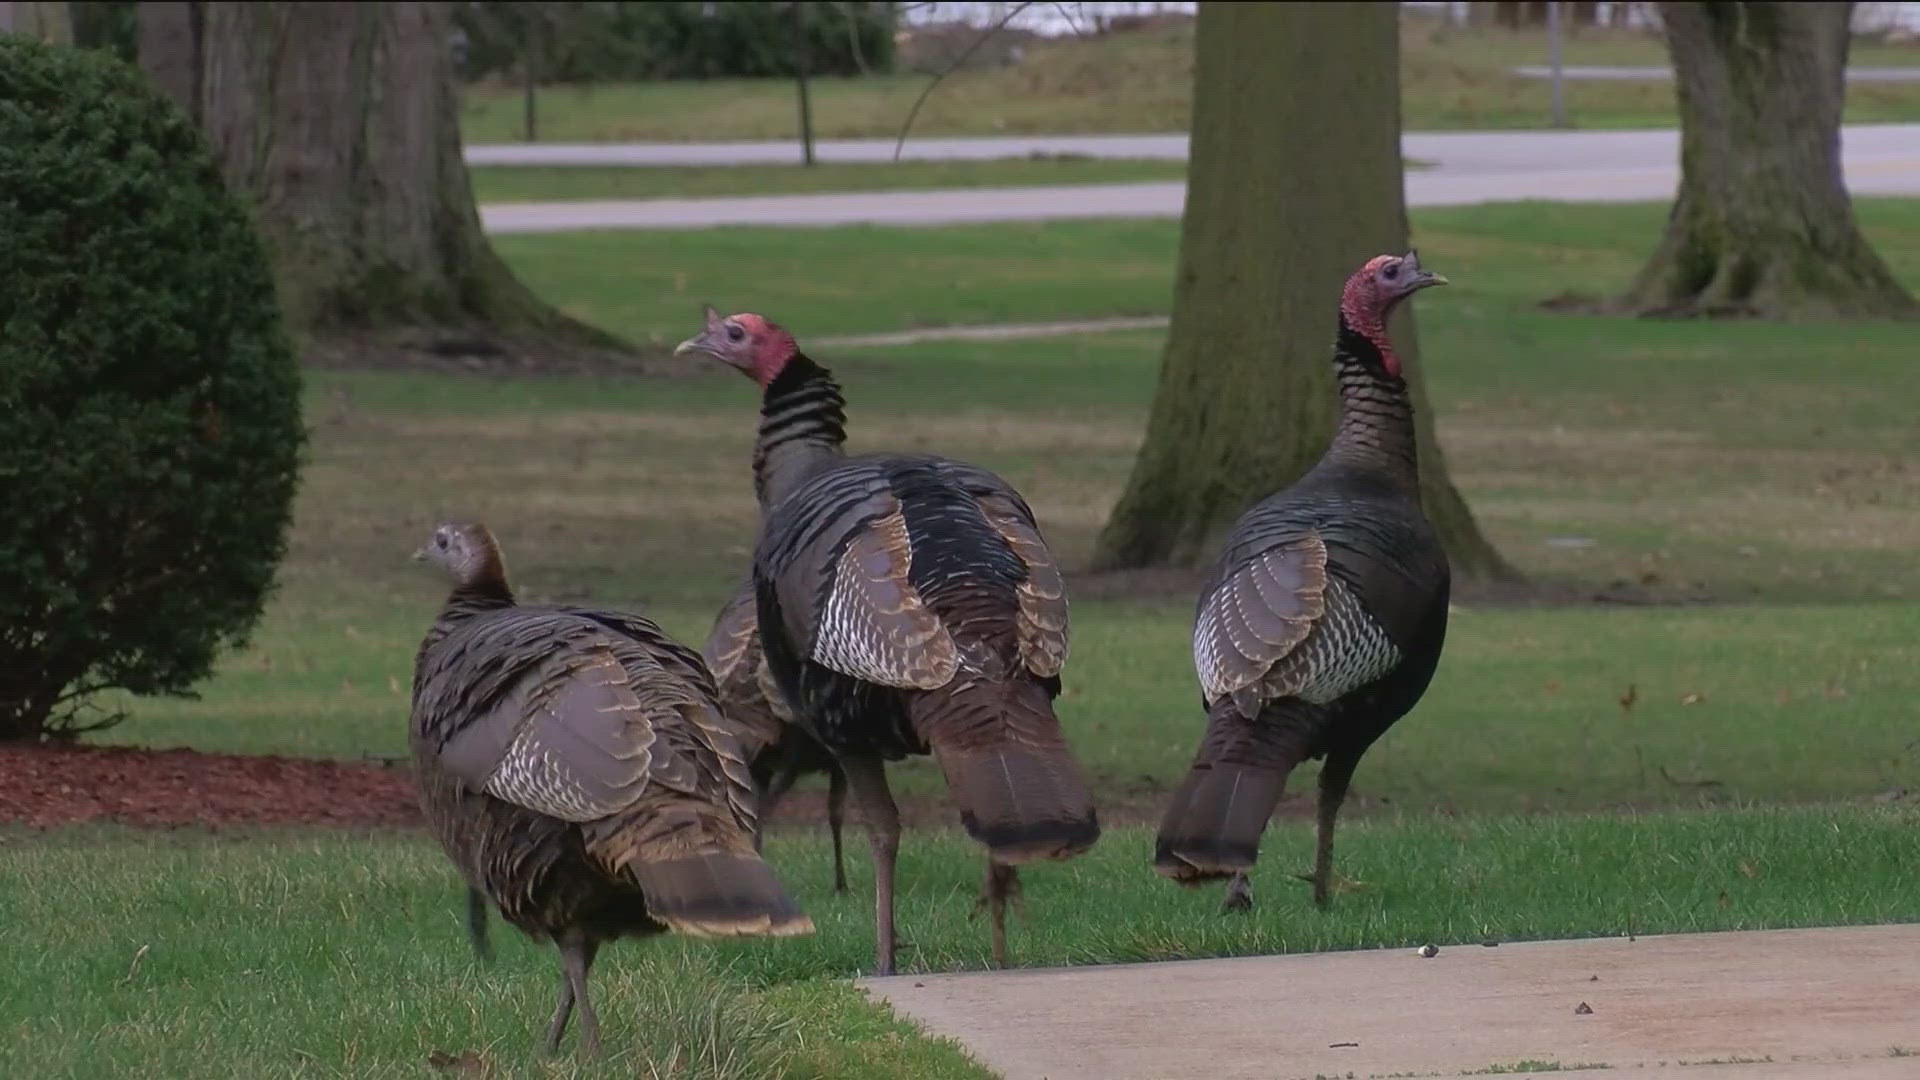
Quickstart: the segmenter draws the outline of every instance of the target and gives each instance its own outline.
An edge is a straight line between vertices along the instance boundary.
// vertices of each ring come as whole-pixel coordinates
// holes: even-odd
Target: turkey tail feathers
[[[644,894],[649,916],[676,931],[697,936],[794,936],[813,932],[813,924],[779,885],[770,868],[755,854],[716,853],[629,864],[630,871]]]
[[[912,705],[914,724],[939,762],[967,833],[988,848],[996,862],[1009,865],[1072,857],[1094,845],[1101,833],[1089,788],[1061,732],[1045,687],[1023,678],[1006,684],[975,683],[920,695]]]
[[[1301,759],[1302,724],[1273,707],[1259,721],[1242,718],[1230,698],[1223,698],[1211,709],[1208,730],[1194,764],[1171,800],[1157,836],[1154,863],[1158,873],[1186,885],[1247,871],[1256,862],[1260,838],[1285,789],[1288,774]]]

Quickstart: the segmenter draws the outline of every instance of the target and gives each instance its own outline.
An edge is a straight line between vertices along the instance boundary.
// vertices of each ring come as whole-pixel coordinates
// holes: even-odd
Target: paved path
[[[1017,323],[932,327],[902,331],[814,338],[814,343],[822,347],[888,347],[917,344],[922,342],[957,340],[988,341],[1138,330],[1166,329],[1170,321],[1168,316],[1140,316],[1051,322]]]
[[[1920,1057],[1895,1056],[1894,1048],[1920,1054],[1920,925],[1907,925],[1448,947],[1430,960],[1402,950],[867,979],[861,985],[934,1033],[952,1037],[1009,1080],[1164,1080],[1180,1076],[1219,1080],[1289,1080],[1326,1076],[1449,1076],[1522,1062],[1609,1066],[1639,1080],[1753,1078],[1788,1080],[1913,1080],[1920,1075]]]
[[[1184,183],[1174,182],[680,199],[491,204],[481,208],[485,227],[496,233],[620,229],[702,228],[718,225],[823,226],[855,224],[925,225],[1083,218],[1151,218],[1179,216],[1184,203]],[[1671,198],[1677,183],[1677,134],[1669,129],[1634,131],[1545,131],[1410,133],[1402,142],[1406,156],[1433,165],[1406,175],[1408,201],[1413,206],[1447,206],[1530,199],[1562,201],[1653,201]],[[1851,125],[1842,139],[1848,185],[1857,194],[1920,195],[1920,125]],[[1184,136],[1115,137],[1142,143],[1177,139],[1184,149]],[[1038,141],[1057,147],[1084,143],[1077,137]],[[946,140],[951,143],[989,143],[1004,150],[1007,140]]]
[[[1591,81],[1663,81],[1672,79],[1672,68],[1667,66],[1608,66],[1583,65],[1562,67],[1564,79]],[[1920,82],[1920,67],[1864,67],[1850,66],[1846,71],[1850,82]],[[1546,65],[1525,65],[1512,68],[1513,73],[1522,78],[1547,79],[1552,77],[1552,68]]]

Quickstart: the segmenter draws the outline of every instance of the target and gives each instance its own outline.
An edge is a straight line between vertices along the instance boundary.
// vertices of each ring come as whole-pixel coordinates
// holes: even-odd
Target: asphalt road
[[[678,199],[490,204],[480,209],[489,232],[514,233],[617,229],[686,229],[720,225],[825,226],[856,224],[923,225],[1055,219],[1177,217],[1183,208],[1183,182],[1143,183]],[[1407,173],[1407,197],[1412,206],[1450,206],[1521,200],[1588,202],[1662,201],[1671,197],[1678,182],[1677,133],[1671,130],[1626,131],[1410,132],[1402,142],[1406,157],[1432,166]],[[1920,195],[1920,124],[1849,126],[1843,134],[1843,161],[1850,189],[1857,195]],[[468,157],[521,164],[748,163],[768,161],[771,147],[792,151],[790,144],[747,143],[676,146],[671,161],[645,156],[669,152],[657,145],[472,147]],[[930,140],[917,146],[925,154],[979,159],[1040,153],[1177,158],[1185,155],[1185,135]],[[881,139],[821,144],[827,160],[884,160],[892,145]]]

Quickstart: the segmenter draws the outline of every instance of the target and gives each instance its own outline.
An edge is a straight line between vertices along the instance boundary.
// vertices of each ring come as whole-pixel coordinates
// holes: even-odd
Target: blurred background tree
[[[1330,360],[1342,281],[1374,254],[1406,251],[1409,237],[1400,146],[1399,44],[1396,6],[1370,3],[1200,4],[1191,158],[1169,336],[1146,438],[1126,488],[1099,538],[1095,566],[1111,569],[1190,564],[1212,557],[1219,536],[1251,505],[1301,476],[1324,452],[1337,413]],[[1395,316],[1394,343],[1408,373],[1416,408],[1423,500],[1461,579],[1506,578],[1514,573],[1482,534],[1445,468],[1420,372],[1413,312],[1408,304]]]
[[[1674,68],[1680,120],[1682,181],[1663,240],[1624,298],[1627,307],[1659,313],[1785,317],[1822,316],[1913,316],[1920,308],[1858,230],[1839,158],[1853,2],[1683,2],[1658,4]]]
[[[140,63],[151,79],[199,123],[231,187],[250,199],[274,263],[277,288],[289,322],[312,356],[349,358],[357,363],[399,362],[416,355],[540,360],[558,354],[623,351],[624,344],[557,311],[526,288],[497,256],[482,231],[462,153],[454,80],[452,9],[447,3],[161,3],[139,5]]]

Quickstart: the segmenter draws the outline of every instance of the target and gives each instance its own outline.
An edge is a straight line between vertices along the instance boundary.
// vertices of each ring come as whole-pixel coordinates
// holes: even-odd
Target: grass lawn
[[[482,203],[577,199],[707,198],[733,196],[835,192],[1183,180],[1187,172],[1183,161],[1050,157],[999,161],[919,162],[880,164],[821,163],[814,166],[632,167],[476,167],[470,170],[477,200]]]
[[[1190,112],[1192,33],[1188,27],[1035,43],[1018,66],[954,73],[928,98],[913,131],[922,136],[1159,132],[1185,130]],[[790,80],[767,79],[549,87],[538,96],[542,137],[551,141],[694,141],[796,137],[794,89]],[[1408,129],[1545,127],[1550,116],[1550,84],[1513,76],[1514,65],[1547,63],[1545,32],[1449,28],[1423,17],[1402,19],[1402,110]],[[819,138],[893,137],[930,76],[903,74],[859,79],[815,79],[810,87]],[[1676,121],[1670,82],[1569,81],[1565,90],[1569,117],[1579,127],[1669,126]],[[523,102],[518,88],[471,88],[463,108],[463,132],[468,144],[521,141]],[[1641,33],[1583,30],[1566,41],[1566,64],[1663,65],[1668,62],[1661,39]],[[1920,83],[1855,83],[1848,89],[1847,118],[1854,122],[1920,120]],[[1849,57],[1856,66],[1920,65],[1920,48],[1859,42]]]
[[[1419,301],[1423,357],[1451,470],[1497,545],[1536,578],[1718,602],[1549,608],[1461,604],[1434,689],[1364,762],[1341,845],[1342,871],[1373,886],[1318,915],[1287,875],[1307,860],[1307,830],[1288,817],[1272,830],[1252,920],[1221,920],[1214,895],[1173,890],[1146,871],[1147,831],[1119,824],[1086,860],[1029,874],[1031,919],[1013,937],[1022,963],[1047,963],[1920,918],[1914,877],[1915,701],[1920,699],[1920,449],[1911,326],[1715,324],[1553,315],[1537,307],[1546,294],[1621,288],[1655,238],[1663,207],[1520,205],[1418,213],[1421,252],[1456,283]],[[321,755],[403,756],[408,665],[445,587],[406,558],[438,519],[478,516],[495,524],[524,595],[642,607],[693,642],[741,575],[756,518],[746,474],[757,403],[737,375],[701,370],[649,381],[323,371],[307,381],[310,457],[280,587],[251,648],[226,659],[199,701],[138,701],[107,741]],[[409,836],[146,834],[90,829],[0,837],[0,1075],[182,1074],[215,1060],[226,1075],[419,1075],[429,1053],[473,1053],[505,1075],[575,1075],[575,1065],[532,1063],[554,978],[549,954],[505,935],[499,967],[482,971],[464,955],[452,874],[425,840]],[[529,282],[571,310],[638,339],[676,340],[694,330],[701,298],[764,310],[808,338],[924,324],[1165,312],[1175,235],[1172,222],[509,237],[499,247]],[[979,1076],[952,1048],[916,1037],[840,982],[870,956],[865,859],[856,853],[852,896],[828,893],[822,840],[810,831],[777,836],[770,851],[822,929],[816,938],[760,945],[626,944],[600,972],[612,1075]],[[1155,380],[1159,336],[1132,334],[821,351],[847,383],[856,448],[922,448],[958,454],[998,469],[1026,493],[1070,568],[1081,562],[1129,467]],[[1192,597],[1079,575],[1063,716],[1116,821],[1149,814],[1190,755],[1199,724],[1185,641]],[[913,832],[903,852],[902,964],[932,970],[985,963],[986,930],[966,921],[979,859],[958,836]],[[1920,202],[1862,201],[1866,230],[1905,281],[1920,287]],[[925,797],[939,785],[921,762],[895,770],[898,790]]]
[[[543,1060],[537,1049],[557,970],[552,950],[501,932],[493,968],[472,961],[459,922],[456,880],[430,842],[414,836],[282,833],[247,839],[80,829],[52,843],[0,831],[0,953],[0,1074],[84,1078],[106,1075],[419,1076],[431,1060],[468,1061],[474,1074],[524,1076],[951,1078],[987,1076],[950,1044],[922,1038],[841,980],[871,964],[871,909],[866,861],[855,859],[848,895],[832,894],[825,845],[817,835],[775,835],[768,851],[820,927],[817,936],[769,942],[629,941],[604,953],[593,982],[611,1057],[593,1066]],[[1183,891],[1149,872],[1150,833],[1140,828],[1112,830],[1085,858],[1027,872],[1027,916],[1014,922],[1010,943],[1021,963],[1039,965],[1590,936],[1902,921],[1920,918],[1920,883],[1911,854],[1920,814],[1908,807],[1610,817],[1450,818],[1423,815],[1352,822],[1342,833],[1342,870],[1368,885],[1318,913],[1288,872],[1309,860],[1310,839],[1299,824],[1276,826],[1255,884],[1260,903],[1249,917],[1218,914],[1218,890]],[[978,860],[972,845],[951,833],[912,834],[902,850],[899,909],[902,971],[985,966],[986,929],[968,918]]]

